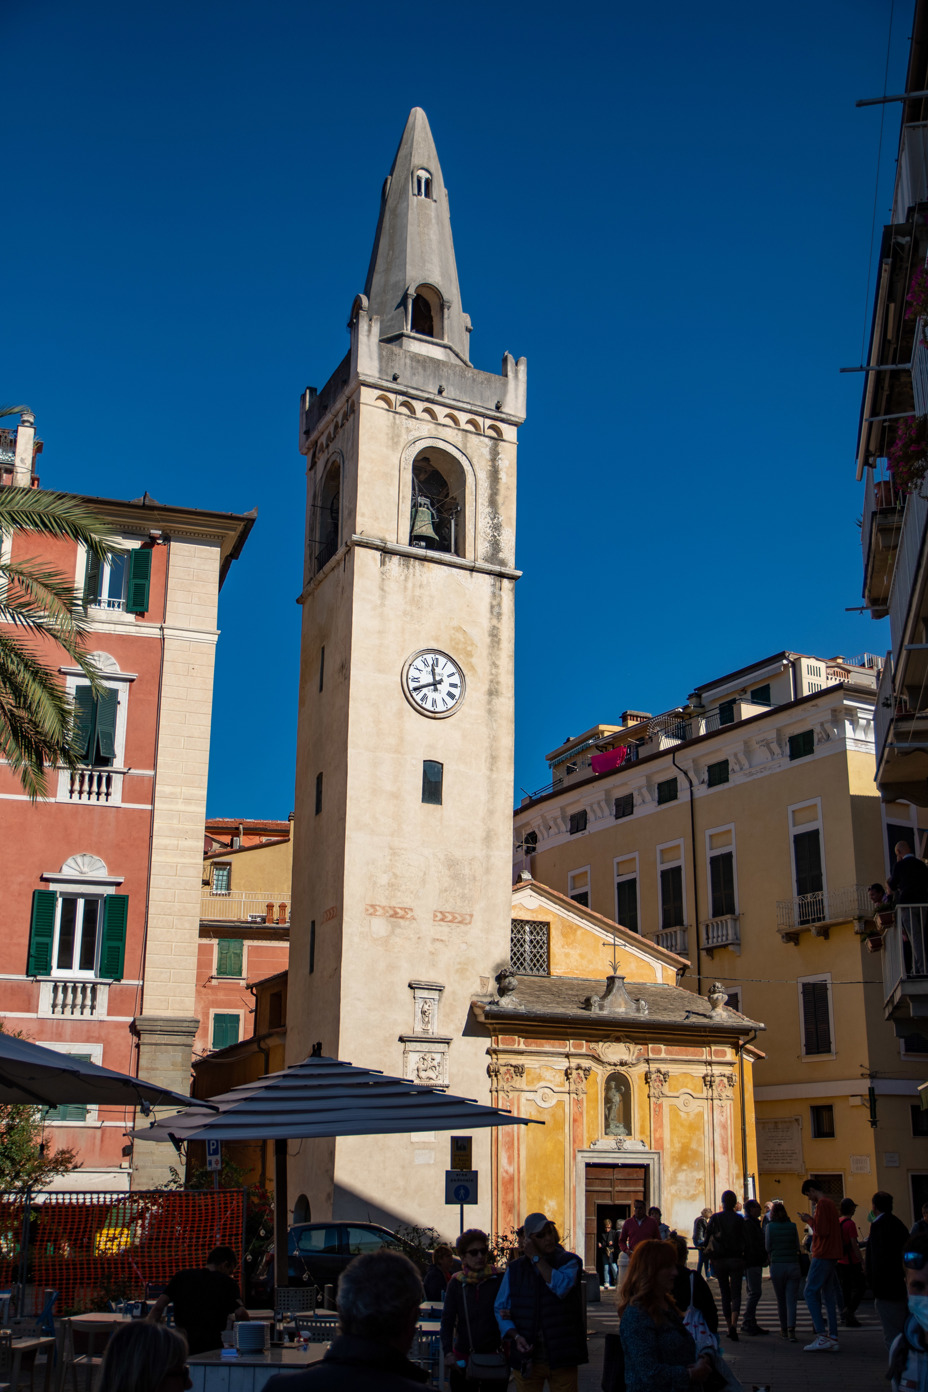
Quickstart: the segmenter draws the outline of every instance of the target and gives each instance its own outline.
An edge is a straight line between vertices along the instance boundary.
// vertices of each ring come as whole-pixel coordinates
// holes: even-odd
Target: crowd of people
[[[801,1186],[809,1207],[792,1218],[781,1201],[740,1203],[734,1191],[723,1192],[717,1213],[705,1208],[694,1222],[692,1240],[699,1257],[692,1267],[688,1238],[668,1230],[659,1209],[638,1201],[620,1228],[606,1218],[596,1240],[603,1287],[618,1290],[619,1335],[609,1337],[602,1384],[607,1392],[682,1392],[694,1383],[705,1392],[738,1392],[718,1338],[721,1324],[729,1340],[770,1333],[757,1320],[764,1266],[768,1266],[783,1338],[795,1343],[798,1301],[805,1300],[815,1332],[808,1352],[838,1352],[838,1318],[847,1328],[860,1327],[856,1312],[868,1287],[884,1337],[893,1392],[928,1392],[928,1203],[911,1232],[893,1212],[893,1196],[881,1190],[873,1195],[863,1253],[852,1198],[836,1203],[813,1177]],[[298,1373],[278,1373],[267,1385],[267,1392],[329,1392],[343,1388],[420,1389],[428,1375],[408,1357],[425,1297],[441,1303],[440,1337],[450,1392],[501,1392],[513,1376],[517,1392],[577,1392],[579,1367],[588,1362],[584,1262],[562,1244],[556,1225],[543,1212],[528,1214],[508,1264],[495,1266],[487,1233],[475,1228],[436,1248],[425,1281],[409,1258],[388,1250],[359,1256],[347,1267],[338,1286],[339,1331],[319,1362]],[[178,1272],[144,1323],[120,1328],[106,1351],[99,1392],[184,1392],[191,1386],[186,1361],[189,1353],[219,1348],[227,1319],[248,1317],[233,1278],[237,1257],[229,1248],[215,1248],[205,1269]],[[168,1330],[160,1322],[168,1303],[173,1301],[177,1328]],[[702,1271],[718,1284],[722,1321],[712,1289]]]

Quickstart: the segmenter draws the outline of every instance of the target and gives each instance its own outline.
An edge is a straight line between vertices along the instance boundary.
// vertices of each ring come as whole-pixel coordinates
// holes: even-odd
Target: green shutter
[[[35,890],[33,894],[32,915],[27,967],[27,975],[34,976],[50,975],[51,970],[57,895],[54,891]]]
[[[126,610],[130,613],[143,614],[147,612],[149,604],[152,553],[150,549],[133,549],[129,554],[128,582]]]
[[[239,1042],[239,1015],[218,1013],[213,1016],[212,1049],[220,1049]]]
[[[53,1107],[49,1107],[44,1110],[43,1117],[44,1122],[85,1122],[87,1117],[88,1109],[87,1104],[73,1103],[66,1103]],[[69,1053],[67,1057],[75,1061],[93,1062],[90,1055]]]
[[[116,722],[118,703],[118,693],[114,688],[108,688],[96,703],[96,738],[100,756],[111,759],[115,757],[116,748],[115,743]]]
[[[103,931],[100,958],[100,976],[112,980],[123,980],[128,908],[129,897],[125,895],[109,895],[104,898],[103,921]]]
[[[74,698],[73,735],[73,745],[75,752],[81,760],[87,760],[94,720],[94,701],[90,686],[80,685],[75,689]]]
[[[242,977],[243,970],[244,941],[239,939],[221,939],[217,944],[217,960],[216,973],[217,977]]]
[[[83,604],[85,609],[99,596],[100,580],[100,570],[101,562],[97,556],[90,554],[87,561],[83,594]]]

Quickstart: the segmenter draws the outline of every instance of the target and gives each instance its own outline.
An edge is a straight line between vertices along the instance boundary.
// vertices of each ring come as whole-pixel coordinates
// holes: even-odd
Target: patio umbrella
[[[286,1285],[287,1241],[286,1204],[286,1142],[291,1139],[390,1134],[418,1131],[469,1129],[531,1123],[529,1119],[436,1089],[330,1058],[311,1057],[300,1063],[240,1086],[134,1132],[136,1139],[179,1142],[197,1139],[275,1141],[275,1241],[278,1285]]]
[[[141,1107],[146,1114],[152,1106],[186,1106],[192,1100],[183,1094],[141,1079],[110,1070],[5,1033],[0,1033],[0,1103],[52,1106],[71,1103]]]

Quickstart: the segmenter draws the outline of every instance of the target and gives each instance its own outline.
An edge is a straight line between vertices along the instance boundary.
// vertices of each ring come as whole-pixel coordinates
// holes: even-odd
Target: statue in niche
[[[420,1032],[430,1035],[433,1031],[433,1002],[427,998],[420,1003]]]
[[[604,1091],[604,1134],[608,1136],[626,1136],[630,1134],[631,1111],[630,1104],[630,1087],[627,1079],[621,1073],[612,1073],[607,1079]]]

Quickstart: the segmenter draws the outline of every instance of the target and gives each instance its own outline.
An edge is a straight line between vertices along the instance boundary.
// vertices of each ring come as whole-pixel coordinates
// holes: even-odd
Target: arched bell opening
[[[341,491],[341,463],[333,462],[327,471],[320,490],[316,507],[316,543],[315,572],[318,573],[334,555],[339,547]]]
[[[433,286],[423,284],[416,288],[412,303],[410,327],[412,332],[420,335],[439,339],[443,338],[443,305],[441,295]]]
[[[463,556],[465,537],[465,473],[459,461],[439,448],[432,447],[418,454],[412,464],[410,527],[409,544],[414,547]]]

